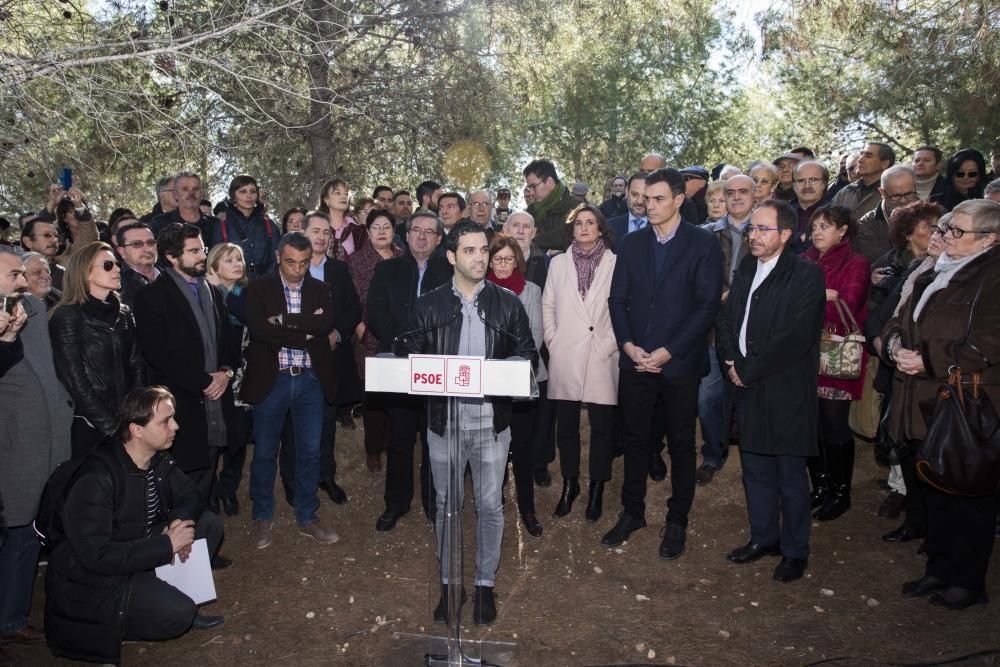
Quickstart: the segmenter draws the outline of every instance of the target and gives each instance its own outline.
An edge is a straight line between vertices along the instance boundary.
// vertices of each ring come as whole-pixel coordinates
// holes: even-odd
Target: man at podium
[[[537,354],[530,331],[528,317],[518,297],[509,291],[485,280],[489,264],[489,243],[482,227],[468,220],[455,224],[445,239],[446,257],[454,268],[453,280],[418,298],[410,320],[410,332],[399,339],[407,354],[424,354],[480,356],[490,359],[525,358],[537,366]],[[504,524],[501,489],[510,443],[511,399],[502,397],[457,398],[457,430],[459,459],[453,463],[464,472],[467,463],[471,471],[477,511],[477,545],[473,620],[480,625],[490,624],[496,617],[494,590]],[[448,431],[455,432],[456,425],[448,422],[448,398],[428,398],[428,443],[437,496],[436,528],[442,579],[442,597],[434,612],[435,621],[445,622],[447,618],[448,553],[449,535],[444,511],[448,494],[449,462]],[[458,493],[459,505],[463,496],[460,483]]]

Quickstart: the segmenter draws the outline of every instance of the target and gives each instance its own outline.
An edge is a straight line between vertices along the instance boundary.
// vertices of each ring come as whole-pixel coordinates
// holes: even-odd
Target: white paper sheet
[[[202,538],[193,542],[191,553],[187,561],[182,563],[179,557],[175,555],[173,563],[156,568],[155,572],[157,577],[172,585],[191,598],[195,604],[202,604],[216,599],[216,591],[206,539]]]

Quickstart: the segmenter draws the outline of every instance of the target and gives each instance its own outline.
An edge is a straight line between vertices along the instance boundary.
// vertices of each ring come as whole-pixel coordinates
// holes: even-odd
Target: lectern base
[[[396,632],[393,636],[399,650],[399,664],[425,665],[429,667],[463,667],[467,666],[486,667],[517,667],[515,656],[516,644],[512,642],[492,641],[483,641],[463,638],[460,643],[449,637]],[[403,662],[404,654],[412,657],[412,661]],[[418,659],[423,654],[423,660]]]

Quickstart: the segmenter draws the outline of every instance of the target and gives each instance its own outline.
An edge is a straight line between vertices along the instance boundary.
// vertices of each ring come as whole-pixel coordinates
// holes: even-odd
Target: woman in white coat
[[[591,429],[589,465],[590,489],[586,518],[594,522],[601,516],[604,485],[611,478],[613,414],[617,399],[619,353],[609,314],[608,297],[616,258],[612,251],[613,233],[598,208],[589,204],[581,204],[567,217],[567,232],[572,238],[568,251],[552,258],[542,300],[544,337],[550,356],[549,365],[548,398],[556,402],[556,437],[563,480],[562,494],[554,514],[559,517],[567,515],[580,491],[579,478],[581,444],[579,427],[581,402],[587,405]]]

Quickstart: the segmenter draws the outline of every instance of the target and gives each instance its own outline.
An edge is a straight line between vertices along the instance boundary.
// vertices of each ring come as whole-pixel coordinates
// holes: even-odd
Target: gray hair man
[[[858,232],[852,241],[852,245],[855,250],[866,257],[870,262],[874,262],[891,249],[891,242],[889,238],[889,220],[894,209],[911,203],[917,199],[916,184],[916,177],[913,169],[904,165],[897,165],[882,172],[878,191],[882,200],[869,212],[859,219]]]

